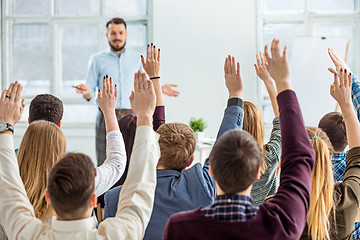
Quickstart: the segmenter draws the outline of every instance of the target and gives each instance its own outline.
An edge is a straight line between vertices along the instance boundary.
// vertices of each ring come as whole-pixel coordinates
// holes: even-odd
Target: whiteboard
[[[293,46],[292,53],[289,59],[291,74],[292,86],[297,95],[303,115],[305,126],[317,127],[319,121],[326,113],[335,111],[336,106],[336,102],[330,95],[330,86],[333,82],[333,76],[327,69],[331,67],[335,68],[328,54],[328,48],[334,49],[337,54],[343,59],[345,58],[346,46],[349,39],[343,38],[328,38],[324,39],[319,37],[299,37],[295,39]]]

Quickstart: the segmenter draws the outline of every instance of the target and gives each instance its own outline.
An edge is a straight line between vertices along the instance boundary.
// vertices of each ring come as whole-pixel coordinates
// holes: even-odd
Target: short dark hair
[[[342,114],[338,112],[332,112],[323,116],[319,122],[318,127],[322,129],[327,135],[330,140],[331,143],[335,152],[342,152],[348,144],[346,129]]]
[[[47,187],[51,203],[57,215],[65,219],[75,219],[83,216],[88,208],[92,195],[94,191],[96,170],[91,160],[87,155],[80,153],[68,153],[56,164],[50,172]]]
[[[160,126],[156,132],[160,135],[159,139],[159,143],[161,155],[159,160],[159,164],[166,169],[172,169],[180,171],[184,170],[188,164],[195,150],[196,144],[195,134],[190,127],[185,124],[181,123],[167,123]]]
[[[54,96],[50,94],[41,94],[39,95],[38,95],[31,101],[29,109],[29,121],[30,123],[37,120],[44,120],[58,124],[62,118],[63,116],[63,104],[61,100]]]
[[[106,28],[108,28],[110,24],[124,24],[126,30],[127,26],[127,25],[124,19],[120,18],[113,18],[106,23]]]
[[[256,140],[248,132],[239,130],[231,130],[222,135],[215,143],[209,157],[211,169],[215,180],[221,189],[226,194],[234,194],[246,190],[256,180],[256,176],[263,159],[263,155]]]

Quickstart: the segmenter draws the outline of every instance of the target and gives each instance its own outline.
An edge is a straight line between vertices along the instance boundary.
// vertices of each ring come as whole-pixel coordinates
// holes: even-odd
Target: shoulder
[[[107,50],[103,50],[105,51],[101,51],[91,55],[89,59],[89,61],[95,61],[102,58],[109,56],[109,51]]]
[[[185,211],[183,212],[177,213],[171,216],[169,220],[169,224],[177,224],[183,222],[187,222],[198,219],[198,218],[203,216],[202,215],[200,208],[197,208],[197,209],[189,211]]]

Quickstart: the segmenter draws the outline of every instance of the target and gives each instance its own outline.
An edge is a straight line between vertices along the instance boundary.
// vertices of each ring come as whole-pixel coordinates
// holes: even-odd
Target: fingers
[[[143,68],[146,63],[143,55],[141,55],[141,61],[143,66]]]
[[[352,75],[353,74],[349,73],[348,78],[348,87],[351,87],[352,83]]]
[[[118,93],[118,89],[116,83],[114,87],[115,93],[114,95],[117,100]]]
[[[236,73],[238,75],[240,75],[240,64],[241,63],[237,62],[237,66]]]
[[[156,46],[154,45],[152,49],[152,59],[155,60],[157,59],[156,51],[157,53],[156,49]]]
[[[255,64],[254,63],[255,70],[258,75],[259,69],[259,67]]]
[[[227,76],[228,72],[228,57],[225,58],[224,68],[224,72]]]
[[[11,95],[14,85],[14,83],[11,83],[7,91],[6,95],[11,97]]]
[[[139,91],[139,75],[140,69],[138,72],[134,74],[134,89],[135,93],[137,91]]]
[[[176,84],[171,84],[168,86],[174,87],[178,87],[178,85]]]
[[[274,39],[272,43],[271,51],[272,55],[272,57],[281,57],[280,50],[280,40],[276,39]]]
[[[336,74],[336,70],[332,69],[334,68],[329,67],[328,69],[332,74]]]
[[[149,43],[147,46],[147,56],[146,61],[149,61],[151,57],[151,49]]]
[[[130,96],[129,97],[130,102],[132,105],[134,98],[134,91],[132,91]]]
[[[261,62],[260,56],[257,54],[256,53],[257,66],[261,66],[262,63]]]
[[[268,45],[265,45],[264,50],[265,57],[268,63],[269,61],[270,63],[271,58],[269,54],[269,49]]]
[[[333,84],[331,85],[330,86],[330,94],[333,98],[334,97],[335,89],[335,85]]]
[[[159,63],[160,61],[160,47],[158,50],[158,54],[157,59]]]
[[[22,115],[23,112],[25,107],[25,99],[22,99],[20,109],[20,114]]]
[[[149,89],[149,87],[147,81],[146,73],[141,73],[141,86],[143,91],[145,91]]]
[[[232,56],[231,59],[231,73],[234,74],[235,74],[236,70],[235,72],[235,63],[236,65],[235,61],[235,57]]]
[[[109,91],[110,89],[110,93],[112,96],[114,91],[113,88],[113,82],[111,77],[110,76],[109,86],[110,84]]]
[[[343,78],[344,86],[348,86],[348,74],[347,69],[343,69],[344,73],[343,74]]]
[[[146,81],[146,74],[145,77],[144,81],[148,91],[155,96],[154,93],[155,92],[154,87],[152,81],[147,79]]]
[[[340,69],[339,78],[339,85],[340,87],[344,87],[344,72],[342,68]]]
[[[23,86],[20,84],[18,84],[16,88],[16,92],[14,98],[14,102],[16,103],[20,103],[21,99],[21,94],[23,90]]]
[[[336,87],[339,86],[338,74],[335,72],[334,75],[334,84],[332,84]]]
[[[287,46],[285,46],[283,52],[283,57],[286,58],[287,58]]]
[[[1,95],[1,102],[2,102],[6,100],[6,97],[7,89],[4,89]]]

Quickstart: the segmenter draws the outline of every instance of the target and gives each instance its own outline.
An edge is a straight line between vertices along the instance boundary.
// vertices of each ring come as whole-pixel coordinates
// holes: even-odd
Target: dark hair
[[[87,155],[80,153],[68,153],[56,164],[50,172],[48,182],[48,187],[47,187],[51,203],[56,213],[61,217],[65,219],[75,219],[83,216],[88,208],[92,195],[94,192],[95,179],[96,171],[94,165],[91,160]]]
[[[39,95],[38,95],[31,101],[29,109],[29,121],[30,123],[37,120],[44,120],[58,124],[62,118],[63,114],[63,104],[61,100],[54,96],[50,94],[41,94]]]
[[[136,116],[132,114],[129,114],[122,117],[118,120],[119,127],[123,137],[124,141],[127,158],[127,161],[125,170],[119,181],[114,185],[116,186],[123,185],[125,180],[126,179],[130,161],[132,150],[134,143],[135,136],[137,124],[137,116]]]
[[[180,171],[184,170],[188,164],[195,150],[196,144],[195,134],[190,127],[185,124],[181,123],[170,123],[166,124],[163,124],[158,128],[157,133],[160,134],[159,143],[161,155],[159,160],[159,164],[166,169],[172,169]]]
[[[108,28],[110,24],[124,24],[126,30],[127,27],[126,22],[125,23],[124,19],[120,18],[113,18],[106,23],[106,28]]]
[[[226,194],[234,194],[246,190],[256,180],[256,176],[263,159],[263,156],[258,144],[254,138],[248,132],[239,130],[232,130],[227,132],[218,139],[214,145],[209,157],[211,169],[215,180],[221,189]]]
[[[342,152],[348,144],[345,125],[342,114],[338,112],[332,112],[323,116],[320,121],[318,125],[318,127],[322,129],[327,135],[330,140],[331,143],[335,152]]]

